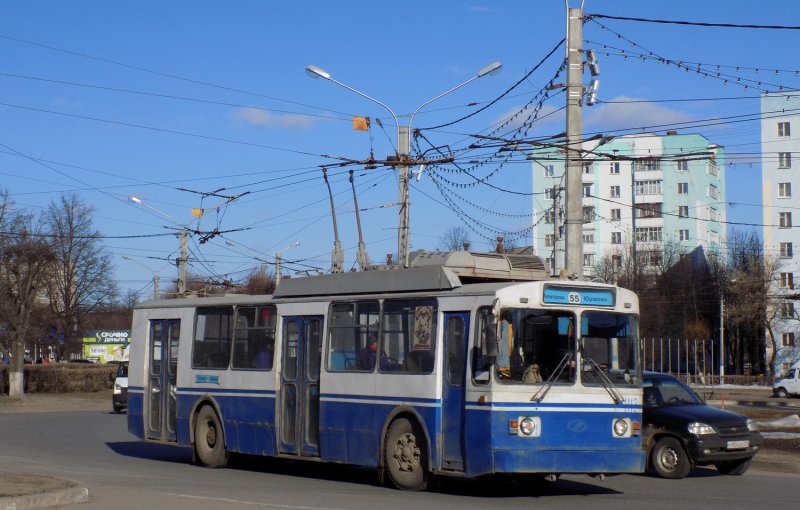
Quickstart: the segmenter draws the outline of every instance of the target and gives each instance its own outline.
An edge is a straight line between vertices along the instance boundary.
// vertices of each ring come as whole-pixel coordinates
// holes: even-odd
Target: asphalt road
[[[588,506],[594,510],[641,507],[649,509],[702,508],[747,509],[770,507],[794,507],[800,476],[751,470],[742,477],[721,476],[714,469],[696,469],[688,479],[672,481],[643,476],[620,476],[599,480],[584,476],[564,477],[559,482],[541,487],[526,486],[511,482],[448,482],[427,493],[406,493],[378,485],[373,471],[320,464],[259,459],[249,459],[234,469],[212,470],[191,465],[191,451],[171,447],[138,443],[127,431],[125,415],[115,415],[105,411],[0,414],[0,471],[24,472],[69,478],[90,488],[90,503],[61,507],[80,509],[228,509],[336,510],[457,508],[461,510],[494,508],[575,508]]]

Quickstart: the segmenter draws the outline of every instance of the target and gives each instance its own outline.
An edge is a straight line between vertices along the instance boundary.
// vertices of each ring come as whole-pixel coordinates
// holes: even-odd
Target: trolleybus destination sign
[[[615,306],[615,293],[613,289],[583,288],[577,287],[555,286],[545,286],[543,292],[543,303],[550,304],[575,305],[592,306],[611,307]]]

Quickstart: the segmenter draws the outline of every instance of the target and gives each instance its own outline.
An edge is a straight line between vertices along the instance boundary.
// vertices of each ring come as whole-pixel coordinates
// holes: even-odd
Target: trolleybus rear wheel
[[[210,406],[206,405],[199,410],[195,423],[195,452],[200,463],[208,467],[217,468],[225,467],[228,459],[228,454],[225,447],[224,434],[220,421],[215,411]]]
[[[397,488],[410,491],[417,491],[424,490],[427,486],[428,481],[427,464],[427,455],[423,435],[407,418],[398,418],[390,426],[387,432],[385,443],[385,461],[390,479]]]

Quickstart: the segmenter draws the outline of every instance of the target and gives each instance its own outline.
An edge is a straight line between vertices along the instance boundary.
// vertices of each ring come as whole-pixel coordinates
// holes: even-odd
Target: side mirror
[[[482,344],[482,356],[497,357],[499,353],[498,350],[496,326],[496,322],[492,321],[493,322],[487,322],[484,329],[484,336],[483,334],[484,341]]]

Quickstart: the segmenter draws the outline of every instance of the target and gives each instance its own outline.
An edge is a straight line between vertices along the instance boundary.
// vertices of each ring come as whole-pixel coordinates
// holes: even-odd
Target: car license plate
[[[731,450],[738,449],[745,449],[749,447],[749,440],[741,440],[739,441],[728,441],[727,444],[727,449]]]

